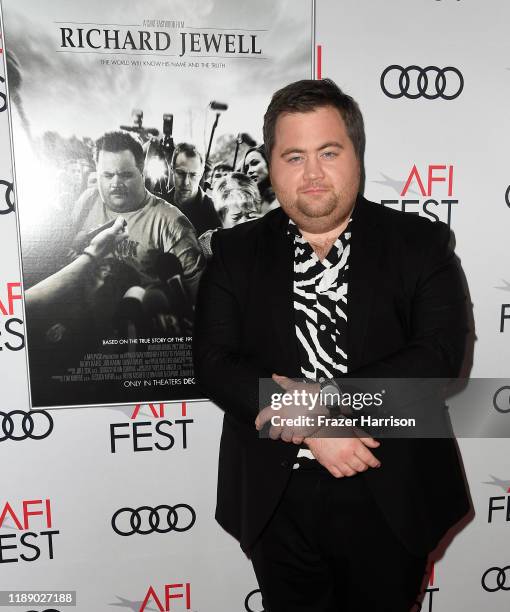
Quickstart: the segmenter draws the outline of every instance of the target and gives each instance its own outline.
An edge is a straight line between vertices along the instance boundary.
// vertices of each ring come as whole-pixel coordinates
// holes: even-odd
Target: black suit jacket
[[[259,380],[277,373],[292,377],[301,376],[293,306],[293,248],[286,233],[288,218],[280,208],[260,219],[217,232],[213,246],[214,253],[202,277],[197,300],[193,347],[195,375],[203,393],[225,411],[219,461],[218,492],[216,518],[225,529],[239,540],[243,549],[248,552],[273,513],[287,484],[298,449],[294,444],[260,438],[253,424],[258,411]],[[450,232],[445,224],[390,210],[359,197],[353,214],[348,297],[348,377],[392,378],[417,377],[446,378],[458,376],[467,332],[465,294],[454,255],[449,246]],[[383,463],[379,469],[370,469],[362,474],[392,528],[408,549],[421,555],[432,550],[446,531],[470,509],[455,443],[448,439],[384,439],[375,454]]]

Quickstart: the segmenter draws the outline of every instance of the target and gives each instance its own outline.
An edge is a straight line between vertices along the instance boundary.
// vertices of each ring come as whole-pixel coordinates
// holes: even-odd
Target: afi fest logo
[[[0,286],[0,351],[18,351],[24,348],[25,345],[23,327],[23,321],[21,318],[22,302],[21,283],[17,282],[7,282]]]
[[[433,221],[442,221],[451,227],[453,208],[459,204],[459,200],[454,197],[454,165],[432,164],[419,168],[415,163],[408,173],[405,181],[394,180],[383,174],[383,180],[377,180],[373,182],[392,188],[399,194],[400,198],[396,199],[384,199],[380,201],[382,205],[406,212],[423,216]]]
[[[180,583],[166,584],[158,591],[152,586],[150,586],[140,607],[138,612],[143,612],[151,610],[156,610],[160,612],[178,612],[186,610],[191,610],[191,583]]]
[[[492,480],[482,483],[495,486],[501,489],[504,495],[498,495],[489,497],[488,508],[488,523],[496,522],[500,525],[506,523],[510,523],[510,480],[502,480],[490,474]]]
[[[33,562],[39,559],[54,559],[54,537],[60,533],[58,530],[53,529],[51,499],[30,499],[15,503],[5,502],[0,508],[0,530],[8,528],[22,533],[0,533],[0,564],[7,563],[15,563],[20,561]]]
[[[507,320],[510,320],[510,303],[502,303],[500,311],[500,324],[499,329],[500,333],[504,333]],[[494,288],[504,291],[510,291],[510,283],[505,280],[501,280],[502,284]]]
[[[129,422],[114,423],[110,424],[110,443],[111,453],[116,453],[120,448],[134,452],[155,451],[167,451],[173,449],[188,449],[189,426],[193,424],[194,420],[187,417],[187,407],[186,402],[182,402],[179,410],[175,404],[169,405],[162,403],[136,404]],[[169,413],[173,413],[173,418],[169,418]]]

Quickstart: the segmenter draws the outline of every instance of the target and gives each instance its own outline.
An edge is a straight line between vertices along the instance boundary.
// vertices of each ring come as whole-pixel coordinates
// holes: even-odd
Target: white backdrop
[[[261,612],[260,594],[245,598],[258,587],[251,566],[235,543],[213,520],[221,412],[209,402],[165,405],[163,417],[144,405],[133,420],[134,406],[51,411],[55,429],[43,440],[0,441],[0,512],[12,507],[0,521],[0,590],[77,590],[77,611],[138,610],[152,586],[163,607],[152,596],[143,610],[165,609],[165,585],[170,596],[170,611]],[[367,124],[366,196],[374,200],[418,200],[408,206],[410,212],[422,212],[425,200],[457,200],[451,207],[451,224],[474,304],[476,339],[472,375],[485,378],[508,376],[510,322],[500,331],[502,304],[510,303],[507,229],[510,222],[510,208],[504,200],[510,180],[506,139],[510,134],[508,103],[510,96],[510,5],[492,0],[387,0],[383,4],[361,0],[317,0],[316,41],[322,50],[321,74],[332,78],[359,101]],[[510,567],[506,574],[487,569],[509,567],[510,501],[510,453],[507,439],[460,439],[476,517],[459,535],[437,565],[423,609],[434,612],[475,611],[507,612],[510,605]],[[9,350],[21,342],[9,329],[19,329],[12,318],[22,318],[22,302],[15,299],[12,313],[8,307],[8,283],[20,283],[15,214],[0,214],[0,301],[9,314],[0,313],[0,365],[2,373],[2,411],[28,410],[27,380],[24,350]],[[464,87],[455,99],[389,98],[381,89],[381,75],[390,65],[446,68],[454,67],[463,75]],[[189,531],[122,536],[112,530],[111,518],[120,508],[163,505],[190,504],[197,518]],[[7,112],[0,112],[0,179],[11,181]],[[401,196],[414,164],[427,190],[427,173],[447,179],[432,181],[430,195],[424,196],[416,179]],[[174,436],[174,447],[160,451],[155,445],[169,443],[155,428],[163,420]],[[446,73],[445,95],[454,95],[460,81],[452,71]],[[13,514],[22,521],[22,503],[31,500],[26,509],[44,514],[28,516],[28,524],[18,529]],[[408,94],[417,95],[418,70],[410,70]],[[394,71],[384,81],[391,93],[399,90]],[[445,221],[448,204],[427,205]],[[435,71],[431,69],[426,92],[435,92]],[[39,415],[34,432],[44,431],[44,418]],[[0,182],[0,213],[7,208]],[[51,559],[46,531],[53,531]],[[112,431],[128,438],[117,438],[112,452]],[[189,514],[178,511],[184,527]],[[36,560],[22,560],[36,556],[34,544],[41,548]],[[50,500],[51,521],[46,511],[45,500]],[[133,450],[135,432],[138,446],[147,450]],[[18,610],[46,609],[27,605]],[[186,446],[183,437],[183,418],[186,422]]]

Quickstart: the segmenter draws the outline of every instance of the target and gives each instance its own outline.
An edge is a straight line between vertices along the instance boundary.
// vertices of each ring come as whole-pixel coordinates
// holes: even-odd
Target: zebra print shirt
[[[287,233],[293,239],[294,249],[294,273],[293,292],[296,323],[296,332],[299,348],[302,374],[305,379],[315,382],[321,382],[329,378],[335,378],[347,372],[347,350],[346,346],[348,274],[351,230],[350,229],[351,217],[347,228],[336,240],[325,259],[321,262],[311,246],[302,236],[297,226],[290,219]]]

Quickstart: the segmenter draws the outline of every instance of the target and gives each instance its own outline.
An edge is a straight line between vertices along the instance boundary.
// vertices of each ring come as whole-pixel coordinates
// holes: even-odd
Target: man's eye
[[[338,155],[336,151],[326,151],[324,152],[323,152],[322,156],[327,159],[333,159],[337,157],[337,155]]]
[[[114,175],[113,174],[104,172],[102,175],[105,179],[111,180],[112,179]]]
[[[297,163],[301,161],[302,159],[302,157],[300,156],[294,156],[287,158],[287,160],[290,163]]]
[[[133,173],[129,172],[125,172],[123,173],[119,173],[119,178],[126,180],[129,179],[133,177]]]

